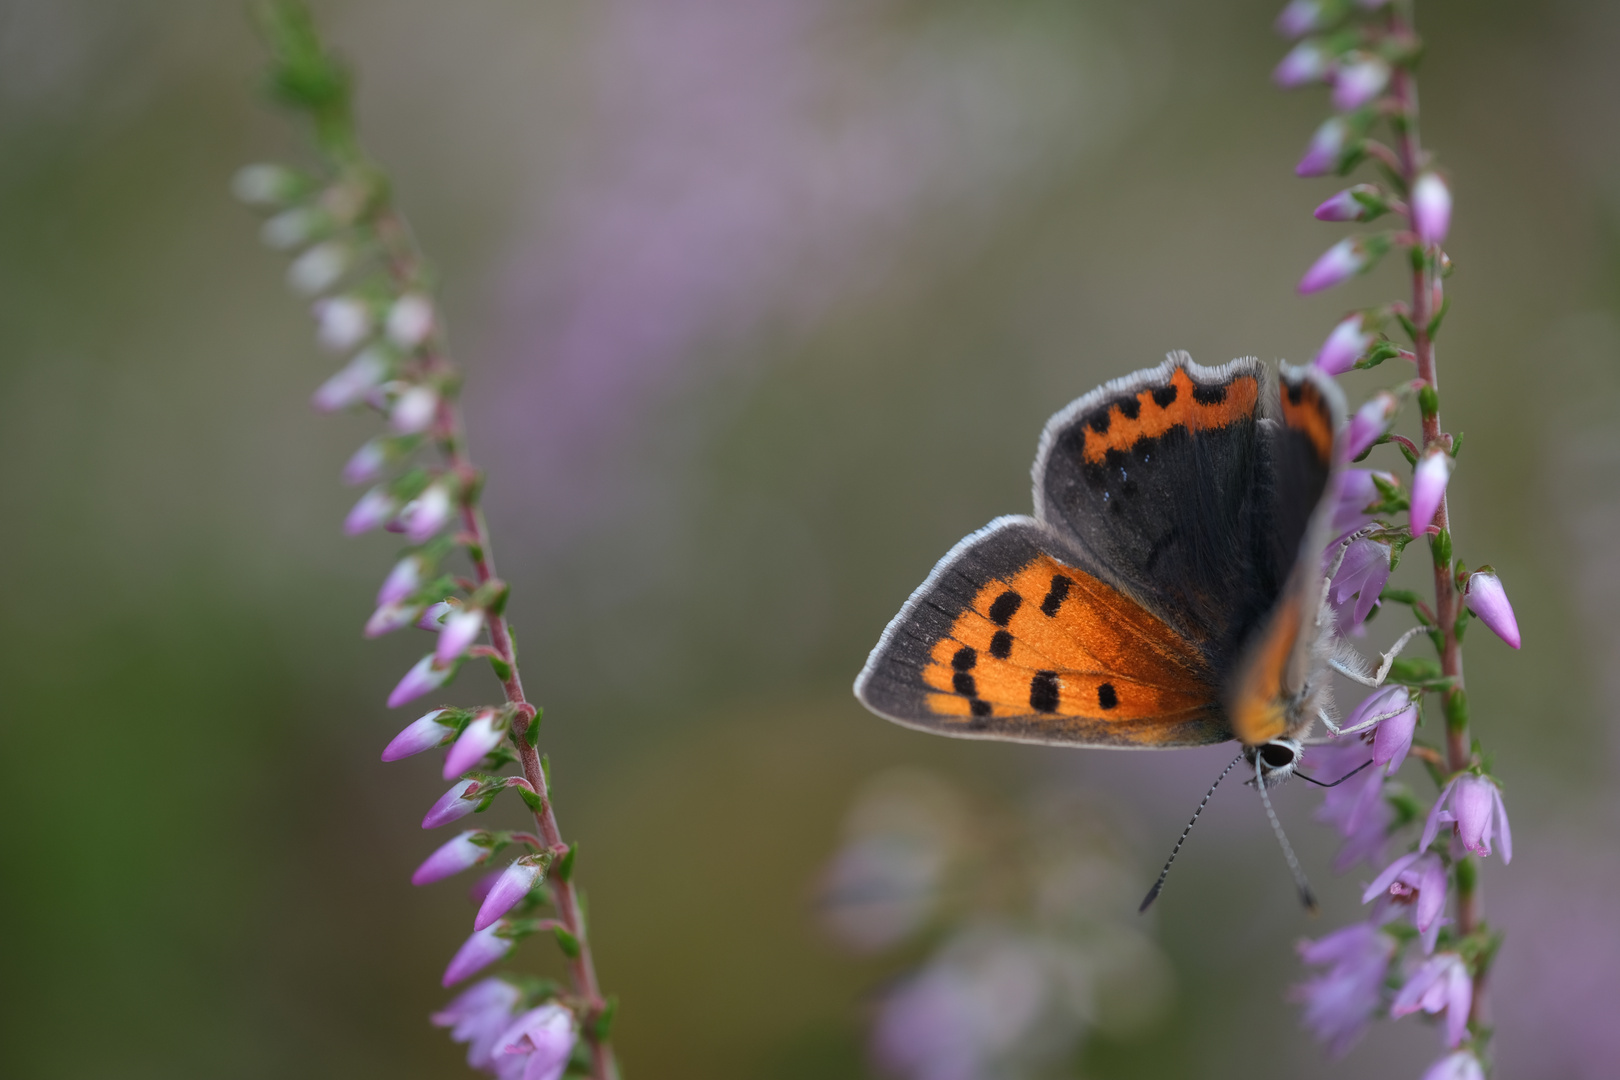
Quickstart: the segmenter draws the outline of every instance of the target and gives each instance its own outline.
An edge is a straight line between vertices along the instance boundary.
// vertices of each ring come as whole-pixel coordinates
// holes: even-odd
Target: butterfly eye
[[[1283,743],[1271,742],[1263,746],[1260,751],[1260,756],[1266,767],[1273,769],[1285,768],[1293,764],[1296,758],[1296,751],[1291,747]]]

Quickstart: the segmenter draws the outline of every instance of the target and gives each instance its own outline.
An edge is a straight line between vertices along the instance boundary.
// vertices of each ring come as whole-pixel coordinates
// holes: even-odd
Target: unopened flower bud
[[[348,535],[357,535],[371,530],[391,520],[399,509],[399,502],[383,487],[373,487],[358,500],[345,519],[344,530]]]
[[[481,931],[474,932],[458,950],[443,975],[442,985],[448,987],[504,958],[515,945],[515,941],[497,935],[503,925],[498,923]]]
[[[253,164],[240,169],[233,178],[232,189],[237,198],[248,205],[268,207],[285,205],[303,194],[309,187],[308,179],[293,170],[277,164]]]
[[[435,320],[432,302],[424,295],[413,293],[400,297],[392,306],[387,317],[387,333],[390,339],[401,348],[407,350],[413,349],[422,344],[433,331]]]
[[[1417,537],[1432,528],[1434,519],[1442,503],[1454,461],[1440,444],[1431,444],[1422,454],[1415,469],[1410,500],[1410,521],[1412,534]]]
[[[345,409],[364,402],[388,377],[390,367],[389,356],[381,349],[374,346],[359,353],[318,388],[312,397],[312,406],[319,411],[330,412]]]
[[[1364,316],[1357,312],[1338,323],[1319,350],[1314,362],[1317,368],[1329,375],[1338,375],[1350,370],[1373,342],[1377,334],[1368,328]]]
[[[417,434],[427,431],[435,420],[439,402],[439,395],[433,387],[422,385],[415,385],[407,388],[398,396],[389,410],[388,418],[390,426],[400,434]]]
[[[435,655],[441,663],[448,663],[464,654],[482,631],[485,623],[485,615],[481,609],[464,607],[446,617],[437,643]]]
[[[435,666],[433,657],[430,653],[415,664],[400,681],[388,697],[387,704],[389,708],[397,707],[443,685],[447,682],[454,670],[454,665]]]
[[[376,638],[410,626],[417,620],[421,612],[421,606],[403,601],[396,601],[379,605],[368,619],[363,632],[366,638]]]
[[[381,586],[377,595],[377,604],[385,604],[405,599],[413,594],[422,586],[427,570],[427,565],[421,556],[412,554],[400,559],[390,571]]]
[[[317,300],[311,307],[317,326],[317,341],[322,348],[335,353],[346,353],[364,341],[371,331],[371,315],[368,306],[358,298],[349,296]]]
[[[1296,165],[1295,174],[1302,177],[1322,176],[1336,172],[1355,147],[1353,130],[1349,122],[1341,117],[1332,117],[1321,125],[1314,134],[1305,154]]]
[[[445,879],[481,863],[491,855],[491,848],[488,833],[480,831],[464,831],[433,852],[414,872],[411,879],[413,885],[421,886]]]
[[[483,800],[477,789],[477,780],[466,779],[458,782],[436,801],[424,817],[421,828],[433,829],[474,813]]]
[[[1346,59],[1336,68],[1333,78],[1333,103],[1336,109],[1347,112],[1357,109],[1371,101],[1381,93],[1389,82],[1391,71],[1389,64],[1381,58],[1370,54],[1358,54]]]
[[[1359,408],[1348,424],[1343,445],[1343,456],[1345,460],[1353,460],[1359,457],[1384,435],[1398,411],[1399,403],[1395,396],[1387,391],[1378,391]]]
[[[382,762],[391,762],[415,755],[443,744],[452,735],[452,729],[439,721],[449,711],[445,709],[435,709],[425,714],[408,725],[393,738],[381,754]]]
[[[407,538],[413,543],[421,544],[438,534],[452,519],[454,512],[454,504],[448,485],[442,481],[435,481],[399,511],[399,521]]]
[[[337,240],[328,240],[312,246],[300,255],[290,265],[287,274],[288,285],[296,291],[312,296],[321,294],[336,285],[351,265],[353,254],[349,246]]]
[[[1483,569],[1470,575],[1465,591],[1465,601],[1470,611],[1505,642],[1515,649],[1521,648],[1521,639],[1514,612],[1499,578],[1494,571]]]
[[[1471,1050],[1458,1050],[1448,1054],[1433,1064],[1423,1075],[1422,1080],[1485,1080],[1485,1072],[1477,1056]]]
[[[1319,41],[1304,41],[1295,46],[1278,64],[1271,75],[1275,84],[1286,89],[1291,89],[1322,80],[1329,70],[1331,56]]]
[[[1334,245],[1317,260],[1302,278],[1296,289],[1303,294],[1318,292],[1339,284],[1369,269],[1387,250],[1387,238],[1379,236],[1347,238]]]
[[[1329,221],[1354,221],[1361,222],[1371,220],[1386,212],[1387,208],[1383,191],[1375,184],[1357,184],[1334,195],[1319,205],[1313,213],[1316,220]]]
[[[1274,21],[1274,29],[1283,36],[1292,39],[1323,28],[1330,24],[1331,19],[1324,0],[1291,0]]]
[[[444,600],[429,606],[417,623],[420,628],[434,632],[442,631],[444,622],[450,614],[459,609],[457,605]]]
[[[368,441],[355,452],[343,468],[343,478],[347,483],[354,484],[370,482],[381,476],[393,457],[389,440],[385,437],[379,437]]]
[[[497,747],[505,736],[504,726],[497,723],[497,715],[493,709],[485,709],[480,711],[466,727],[446,756],[443,769],[443,777],[448,780],[460,775],[473,768],[491,751]]]
[[[275,250],[288,250],[305,246],[330,230],[331,224],[330,218],[317,206],[303,205],[289,208],[278,213],[266,220],[261,227],[260,238],[265,245]]]
[[[1422,174],[1413,185],[1411,196],[1412,224],[1420,240],[1425,244],[1443,244],[1448,232],[1452,208],[1451,194],[1445,181],[1437,174],[1431,172]]]
[[[525,898],[543,875],[542,867],[530,857],[518,860],[509,865],[486,894],[474,921],[475,930],[482,930],[506,914],[512,907]]]

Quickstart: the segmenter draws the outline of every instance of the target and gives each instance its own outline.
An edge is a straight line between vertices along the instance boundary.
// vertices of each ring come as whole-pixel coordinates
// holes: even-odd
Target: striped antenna
[[[1172,864],[1203,810],[1210,800],[1219,784],[1244,756],[1240,754],[1224,769],[1211,786],[1175,845],[1158,878],[1139,907],[1139,914],[1144,913],[1161,892]]]
[[[1275,813],[1270,800],[1263,771],[1265,761],[1256,753],[1255,763],[1256,773],[1255,784],[1262,800],[1268,819],[1281,846],[1298,890],[1300,898],[1307,911],[1314,915],[1318,913],[1318,905],[1307,879]]]

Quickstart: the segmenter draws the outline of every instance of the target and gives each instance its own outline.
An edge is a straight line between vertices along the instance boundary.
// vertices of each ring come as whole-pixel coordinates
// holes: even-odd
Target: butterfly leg
[[[1342,675],[1369,688],[1377,688],[1382,686],[1394,661],[1412,638],[1422,631],[1423,627],[1413,627],[1403,634],[1387,652],[1381,654],[1381,663],[1375,674],[1367,674],[1364,666],[1349,661],[1344,657],[1333,657],[1328,660],[1329,666]]]

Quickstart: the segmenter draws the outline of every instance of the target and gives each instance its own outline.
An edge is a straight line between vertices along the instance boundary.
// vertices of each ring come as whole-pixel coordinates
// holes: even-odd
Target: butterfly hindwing
[[[1166,623],[1100,577],[1098,566],[1037,520],[1007,516],[967,538],[947,555],[887,628],[856,683],[856,695],[873,711],[905,725],[962,737],[1088,746],[1155,747],[1198,745],[1232,738],[1223,716],[1218,683],[1202,652]]]

